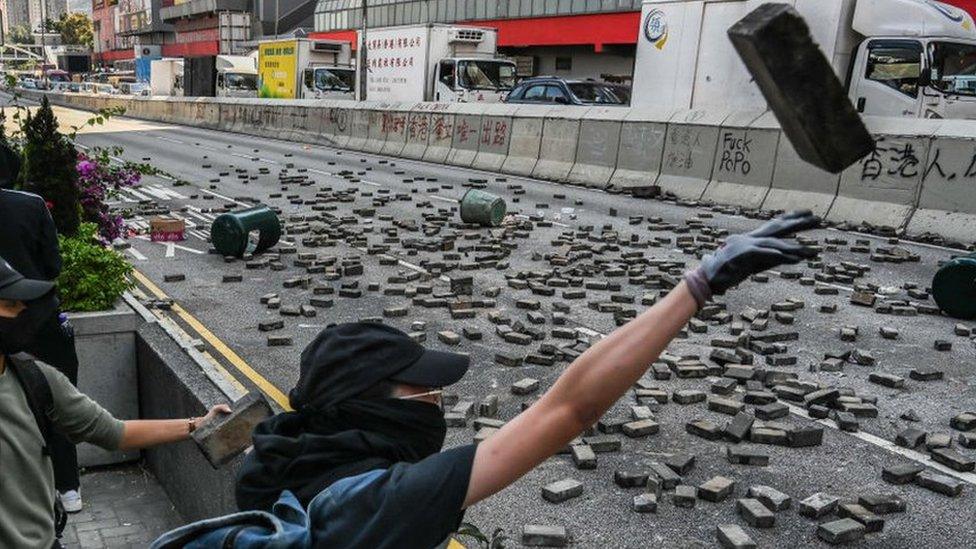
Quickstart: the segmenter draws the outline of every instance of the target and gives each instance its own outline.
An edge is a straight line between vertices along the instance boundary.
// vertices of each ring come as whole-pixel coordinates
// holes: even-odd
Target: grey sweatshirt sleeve
[[[48,415],[55,426],[74,443],[88,442],[109,450],[117,449],[123,437],[124,424],[86,395],[78,391],[65,376],[51,366],[38,362],[38,366],[46,377],[51,388],[54,404]]]

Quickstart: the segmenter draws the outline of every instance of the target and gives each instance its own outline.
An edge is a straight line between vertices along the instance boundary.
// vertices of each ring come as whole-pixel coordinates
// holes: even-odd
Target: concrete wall
[[[203,416],[212,405],[228,402],[223,394],[215,387],[201,370],[157,323],[144,324],[137,334],[137,345],[140,417],[144,419],[165,419]],[[192,440],[151,449],[144,452],[147,464],[160,483],[183,518],[189,522],[235,512],[234,493],[235,479],[242,457],[217,470],[212,467]]]
[[[976,146],[970,122],[869,117],[865,121],[876,138],[878,149],[841,174],[827,174],[802,162],[770,113],[703,109],[672,112],[628,109],[424,103],[401,104],[306,101],[271,102],[252,99],[127,99],[67,94],[50,96],[55,104],[90,110],[124,102],[131,116],[275,138],[330,145],[355,150],[475,168],[642,195],[656,188],[677,199],[776,211],[807,207],[831,222],[912,235],[933,233],[954,241],[971,243],[976,236]],[[24,92],[35,99],[44,92]]]

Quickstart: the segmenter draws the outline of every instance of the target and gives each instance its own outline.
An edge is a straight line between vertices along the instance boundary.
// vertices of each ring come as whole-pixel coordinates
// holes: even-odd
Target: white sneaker
[[[66,512],[71,513],[77,513],[81,511],[83,507],[83,503],[79,490],[72,490],[59,494],[63,506]]]

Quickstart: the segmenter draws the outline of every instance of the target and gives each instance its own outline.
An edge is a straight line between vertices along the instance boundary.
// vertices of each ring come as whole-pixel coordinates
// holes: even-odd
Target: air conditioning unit
[[[485,31],[480,29],[452,29],[449,36],[449,41],[453,43],[469,43],[476,44],[482,42],[484,39]]]
[[[149,45],[137,44],[134,47],[135,58],[141,58],[145,57],[150,58],[157,58],[161,57],[161,45]]]
[[[343,43],[339,42],[325,41],[313,41],[311,47],[312,51],[318,52],[335,53],[341,52],[343,48]]]

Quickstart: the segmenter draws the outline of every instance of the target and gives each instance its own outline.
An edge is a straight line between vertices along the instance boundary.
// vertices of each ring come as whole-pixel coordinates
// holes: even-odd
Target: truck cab
[[[484,58],[449,58],[440,60],[436,67],[435,79],[433,83],[434,101],[443,102],[483,102],[496,103],[501,102],[514,87],[516,82],[516,65],[511,61],[502,59]]]
[[[805,18],[812,34],[842,82],[847,85],[852,103],[864,114],[920,118],[957,118],[976,119],[976,23],[966,11],[935,0],[785,0]],[[762,109],[768,105],[727,37],[727,30],[759,4],[753,0],[644,0],[635,69],[633,105],[640,107]]]
[[[302,98],[355,100],[357,70],[351,66],[314,66],[304,70],[303,81],[303,89]]]
[[[929,118],[961,118],[976,119],[976,27],[971,16],[964,11],[941,3],[898,0],[888,0],[903,4],[895,10],[875,2],[864,2],[856,11],[853,26],[856,31],[868,37],[859,46],[853,64],[850,82],[850,99],[861,113],[872,115]]]
[[[217,73],[216,78],[216,97],[258,97],[258,75],[256,59],[250,56],[241,56],[219,55],[216,60]]]

